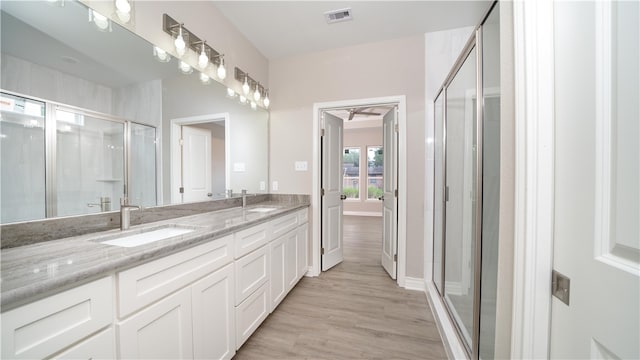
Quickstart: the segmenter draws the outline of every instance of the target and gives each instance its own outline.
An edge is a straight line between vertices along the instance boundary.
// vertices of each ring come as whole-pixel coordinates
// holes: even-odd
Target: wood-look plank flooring
[[[423,292],[402,289],[389,277],[380,264],[382,229],[382,218],[344,216],[344,262],[314,278],[304,277],[276,309],[237,352],[235,359],[442,359],[446,357],[442,342]]]

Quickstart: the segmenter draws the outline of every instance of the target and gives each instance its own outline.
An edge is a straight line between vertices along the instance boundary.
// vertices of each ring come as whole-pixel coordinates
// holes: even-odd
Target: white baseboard
[[[405,277],[405,279],[404,288],[409,290],[424,291],[425,291],[424,284],[424,280],[421,278]]]
[[[456,282],[446,281],[445,284],[446,293],[448,294],[461,296],[463,294],[462,290],[462,286],[460,282]]]
[[[382,217],[382,213],[380,212],[374,212],[354,211],[343,211],[343,215],[352,216],[367,216],[378,217]]]
[[[445,306],[432,281],[425,281],[424,285],[425,289],[425,294],[432,312],[449,359],[469,359],[469,358],[460,339],[457,334],[455,327],[445,308]]]

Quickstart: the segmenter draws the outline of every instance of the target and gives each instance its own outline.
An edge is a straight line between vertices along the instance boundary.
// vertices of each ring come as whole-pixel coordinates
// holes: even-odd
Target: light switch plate
[[[245,172],[246,170],[245,163],[234,163],[233,166],[233,171],[236,172]]]
[[[273,181],[272,184],[272,191],[278,191],[278,181]]]
[[[266,190],[266,185],[265,181],[260,181],[260,190],[262,191]]]
[[[307,171],[308,169],[308,165],[307,161],[296,161],[295,164],[295,170],[298,171]]]

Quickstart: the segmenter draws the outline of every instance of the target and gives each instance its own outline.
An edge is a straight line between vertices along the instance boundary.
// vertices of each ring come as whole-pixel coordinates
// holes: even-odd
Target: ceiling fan
[[[348,120],[352,120],[353,118],[356,114],[361,115],[373,115],[377,116],[382,115],[379,113],[363,111],[369,109],[368,107],[361,107],[359,108],[353,108],[349,109],[349,116]]]

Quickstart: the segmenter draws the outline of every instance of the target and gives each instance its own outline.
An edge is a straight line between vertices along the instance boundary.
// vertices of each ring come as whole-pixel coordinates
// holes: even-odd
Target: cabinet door
[[[308,225],[309,224],[305,223],[298,228],[297,247],[297,278],[299,279],[307,273],[308,269],[307,261],[308,251]]]
[[[231,359],[235,353],[235,318],[234,295],[234,267],[232,263],[227,266],[209,275],[196,283],[192,286],[193,330],[194,358],[199,359]]]
[[[2,332],[2,359],[46,358],[100,330],[111,324],[113,317],[113,277],[106,277],[5,312],[1,314]]]
[[[120,346],[120,358],[137,359],[182,359],[193,358],[193,353],[191,303],[191,288],[186,288],[161,300],[118,324],[118,335]]]
[[[268,293],[269,293],[269,284],[267,283],[259,288],[246,299],[246,300],[236,307],[236,349],[239,349],[242,345],[269,315],[270,305]]]
[[[53,358],[56,359],[101,359],[108,360],[116,358],[116,350],[114,330],[113,327],[109,327],[109,328],[87,339],[58,355]]]
[[[270,269],[269,260],[270,256],[269,245],[266,245],[239,259],[235,262],[236,272],[236,293],[235,304],[238,305],[257,289],[269,280]]]
[[[272,312],[286,295],[287,287],[285,276],[286,238],[282,237],[275,240],[270,243],[271,260],[270,293],[270,312]]]
[[[294,230],[284,236],[285,242],[285,268],[285,278],[286,294],[294,287],[297,282],[298,278],[297,273],[297,245],[298,231]]]

